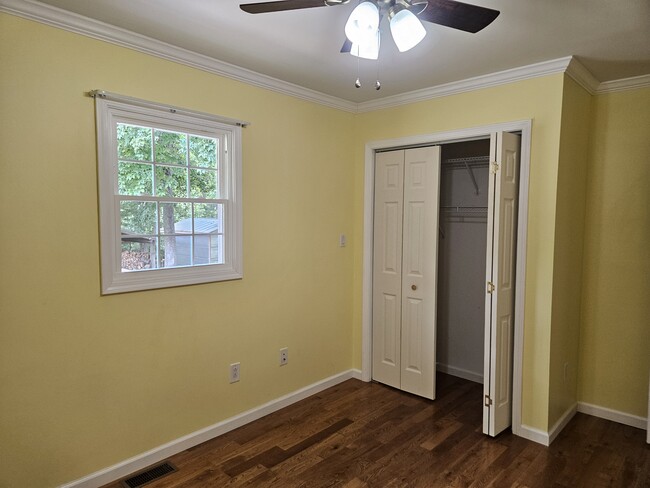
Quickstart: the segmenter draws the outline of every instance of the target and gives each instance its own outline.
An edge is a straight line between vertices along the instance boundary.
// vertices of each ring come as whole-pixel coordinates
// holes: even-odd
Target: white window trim
[[[89,93],[96,101],[100,242],[101,250],[101,291],[103,295],[229,280],[243,278],[242,236],[241,130],[247,123],[131,98],[99,91]],[[224,174],[226,204],[224,206],[224,263],[173,268],[166,268],[129,272],[121,272],[121,232],[119,208],[117,201],[117,144],[114,128],[118,120],[152,124],[159,128],[169,128],[208,136],[216,130],[227,133],[229,138],[229,156],[220,168]]]

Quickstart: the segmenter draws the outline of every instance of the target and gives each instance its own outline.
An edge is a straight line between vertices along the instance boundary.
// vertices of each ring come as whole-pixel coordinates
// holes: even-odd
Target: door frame
[[[532,119],[523,120],[427,134],[408,136],[368,142],[365,146],[364,205],[363,276],[362,307],[362,369],[361,380],[368,382],[372,379],[372,279],[374,182],[375,176],[375,153],[379,151],[429,145],[443,144],[487,138],[494,132],[517,132],[521,134],[521,147],[516,260],[515,314],[513,360],[513,391],[512,430],[515,435],[526,436],[521,423],[521,411],[524,320],[528,207]]]

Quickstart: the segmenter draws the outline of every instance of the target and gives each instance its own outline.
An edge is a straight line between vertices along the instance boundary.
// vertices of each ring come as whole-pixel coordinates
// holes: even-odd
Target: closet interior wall
[[[473,141],[442,145],[442,164],[440,186],[440,214],[438,273],[437,345],[437,370],[477,382],[483,382],[486,265],[488,186],[490,140]]]

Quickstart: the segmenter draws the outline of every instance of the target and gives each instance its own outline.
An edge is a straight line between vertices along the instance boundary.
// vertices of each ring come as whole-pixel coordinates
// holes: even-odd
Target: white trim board
[[[577,405],[574,405],[567,410],[550,429],[548,435],[548,445],[550,445],[557,437],[561,431],[562,431],[575,415],[577,411]]]
[[[562,58],[543,62],[484,75],[467,79],[387,97],[358,104],[358,112],[362,113],[409,104],[436,98],[443,97],[524,80],[556,74],[565,73],[571,64],[576,65],[575,58],[569,56]]]
[[[650,86],[650,74],[646,75],[601,83],[573,56],[565,57],[510,69],[365,102],[358,103],[329,95],[247,69],[121,28],[33,0],[0,0],[0,11],[51,26],[154,56],[248,84],[351,113],[367,112],[465,92],[558,73],[566,73],[592,94],[598,94]]]
[[[167,443],[79,479],[63,485],[59,488],[96,488],[116,480],[168,458],[173,455],[221,435],[318,393],[352,378],[361,379],[361,371],[351,369],[312,384],[237,415]]]
[[[528,440],[541,444],[545,446],[550,446],[550,438],[549,433],[539,429],[523,424],[519,426],[517,435]]]
[[[372,274],[373,230],[374,178],[374,159],[376,151],[402,147],[443,143],[487,137],[492,133],[501,131],[521,132],[521,153],[517,242],[515,320],[513,363],[513,404],[512,429],[514,434],[534,440],[521,430],[525,427],[521,423],[521,398],[523,374],[523,331],[527,244],[528,212],[528,195],[530,168],[530,156],[532,120],[523,120],[464,129],[369,142],[365,148],[363,257],[362,284],[362,381],[371,381],[372,359]]]
[[[578,407],[574,405],[565,411],[565,412],[551,428],[548,432],[526,425],[521,425],[517,435],[527,439],[541,444],[548,447],[557,437],[575,415]]]
[[[586,414],[634,427],[645,430],[648,428],[647,422],[646,418],[611,409],[583,402],[578,402],[577,407],[577,412]]]

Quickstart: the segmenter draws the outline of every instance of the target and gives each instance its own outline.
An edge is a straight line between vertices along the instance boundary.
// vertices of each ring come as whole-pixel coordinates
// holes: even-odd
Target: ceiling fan
[[[349,32],[348,23],[362,24],[367,17],[358,18],[362,15],[367,14],[374,16],[369,25],[365,24],[360,28],[369,31],[386,15],[390,20],[392,34],[396,36],[392,25],[399,24],[401,19],[407,19],[411,27],[415,25],[413,18],[472,33],[478,32],[490,24],[499,15],[499,11],[484,7],[464,3],[454,0],[366,0],[359,3],[352,13],[346,25],[346,36]],[[240,8],[247,13],[256,14],[309,8],[345,5],[351,0],[280,0],[255,3],[241,4]],[[348,35],[348,40],[354,43],[356,39],[350,39]],[[342,52],[347,52],[345,44]],[[349,49],[351,43],[346,43]]]
[[[341,52],[368,59],[378,59],[380,42],[379,24],[384,17],[388,18],[392,36],[400,52],[407,51],[417,45],[426,36],[426,31],[421,21],[425,21],[472,33],[478,32],[494,21],[501,12],[488,8],[464,3],[454,0],[359,0],[358,4],[351,13],[345,25],[346,40],[343,45]],[[320,7],[329,7],[347,4],[351,0],[280,0],[243,4],[239,8],[248,13],[255,14]],[[378,91],[381,85],[377,79],[376,88]],[[356,83],[357,88],[361,86],[358,77]]]

